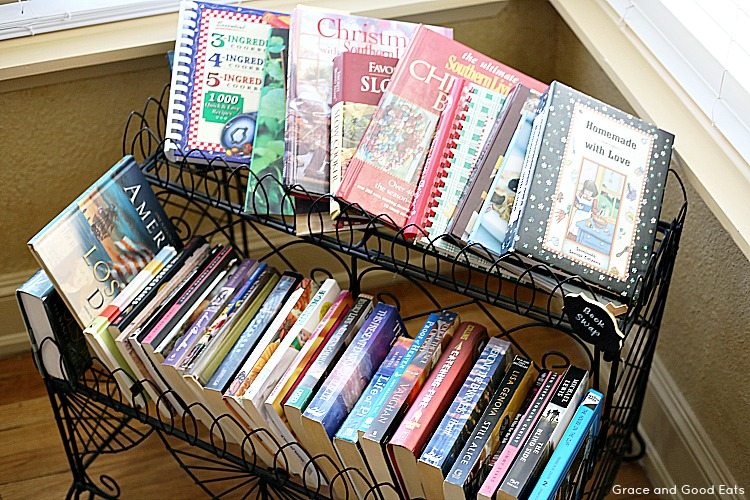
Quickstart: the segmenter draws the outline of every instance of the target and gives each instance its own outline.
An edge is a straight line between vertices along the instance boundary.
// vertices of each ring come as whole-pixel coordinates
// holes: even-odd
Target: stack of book
[[[389,483],[377,496],[440,498],[546,498],[579,492],[586,479],[603,404],[601,394],[589,388],[588,372],[572,365],[563,372],[542,370],[484,327],[444,310],[428,315],[419,331],[408,333],[395,307],[344,289],[332,278],[320,283],[295,272],[280,270],[198,237],[183,244],[132,157],[125,157],[28,243],[43,269],[17,292],[38,362],[50,376],[75,380],[91,363],[86,347],[110,370],[124,398],[137,407],[153,404],[167,417],[188,409],[209,428],[226,412],[240,425],[221,433],[271,468],[281,463],[299,481],[366,497],[374,484]],[[545,263],[562,277],[581,276],[604,293],[626,302],[634,296],[651,257],[674,136],[558,82],[544,84],[451,39],[451,29],[366,18],[299,6],[290,15],[202,2],[184,2],[181,7],[164,153],[173,160],[246,166],[249,172],[245,211],[265,216],[297,216],[298,234],[377,222],[451,256],[470,247],[476,265],[514,253],[518,262]],[[504,263],[503,272],[522,274],[525,268]],[[61,356],[54,344],[78,351]]]
[[[600,405],[589,404],[588,417],[575,420],[576,431],[566,443],[567,454],[545,466],[572,418],[588,385],[588,372],[571,365],[564,373],[536,369],[529,359],[517,354],[509,342],[489,335],[484,325],[463,321],[451,310],[429,313],[419,331],[408,333],[397,309],[366,294],[354,295],[331,278],[319,283],[291,271],[282,272],[263,262],[241,257],[231,246],[213,245],[200,236],[183,245],[132,157],[125,157],[28,243],[43,268],[17,292],[39,362],[50,376],[75,380],[90,365],[90,356],[61,356],[44,348],[48,337],[61,346],[89,349],[111,373],[123,397],[134,406],[154,405],[167,418],[179,417],[187,409],[208,428],[244,448],[257,461],[271,467],[280,463],[298,480],[309,486],[327,486],[336,495],[351,489],[366,497],[374,484],[390,483],[379,494],[387,497],[468,498],[477,495],[527,496],[543,472],[549,477],[546,489],[576,488],[588,473],[571,466],[585,439],[595,435]],[[216,426],[216,418],[229,413],[239,428]],[[311,457],[324,455],[329,459],[310,465]]]
[[[451,29],[367,18],[300,6],[289,15],[201,2],[184,3],[175,52],[166,149],[170,158],[202,162],[218,158],[250,168],[245,211],[264,216],[295,215],[298,235],[377,223],[398,230],[404,236],[453,256],[461,252],[481,267],[511,252],[532,263],[544,263],[562,278],[578,276],[622,304],[634,296],[652,253],[674,136],[558,82],[547,85],[453,40]],[[502,262],[503,273],[518,276],[526,269]],[[537,280],[537,284],[553,289],[558,281]]]

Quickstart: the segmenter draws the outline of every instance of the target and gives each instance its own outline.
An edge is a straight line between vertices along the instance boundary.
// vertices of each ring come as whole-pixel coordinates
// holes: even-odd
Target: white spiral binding
[[[198,14],[198,6],[196,2],[190,1],[183,1],[180,5],[178,28],[175,45],[166,129],[164,151],[168,158],[174,161],[187,128],[186,119],[190,65],[194,58],[194,52],[197,35],[196,31]]]

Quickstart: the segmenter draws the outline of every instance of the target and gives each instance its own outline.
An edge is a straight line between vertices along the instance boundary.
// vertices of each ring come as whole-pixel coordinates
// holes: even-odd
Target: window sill
[[[177,22],[177,13],[172,13],[36,35],[0,41],[0,81],[20,78],[76,68],[115,62],[162,54],[173,47]],[[382,0],[376,3],[366,0],[352,0],[345,2],[334,0],[314,0],[303,2],[292,0],[259,0],[245,3],[254,8],[289,12],[298,3],[340,10],[344,7],[353,14],[387,18],[400,18],[419,15],[418,22],[432,23],[437,16],[455,20],[491,15],[504,0]]]
[[[675,134],[675,150],[684,165],[688,180],[700,195],[746,257],[750,260],[750,219],[747,215],[750,186],[750,167],[722,134],[712,126],[710,120],[632,32],[625,26],[619,23],[613,10],[600,0],[550,0],[551,3],[612,81],[640,116]]]

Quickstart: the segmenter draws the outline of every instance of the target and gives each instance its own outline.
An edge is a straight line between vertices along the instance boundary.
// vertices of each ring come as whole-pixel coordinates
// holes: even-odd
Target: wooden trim
[[[163,54],[174,47],[178,13],[173,13],[108,23],[0,41],[0,81],[25,77],[58,71]],[[311,0],[304,2],[293,0],[257,0],[244,3],[254,8],[289,12],[299,3],[330,9],[340,10],[344,8],[354,14],[385,18],[398,18],[410,16],[420,16],[420,21],[429,22],[438,11],[450,11],[450,20],[455,21],[477,18],[477,12],[486,12],[487,5],[498,5],[508,0],[381,0],[377,2],[366,0],[351,0],[344,2],[333,0]]]

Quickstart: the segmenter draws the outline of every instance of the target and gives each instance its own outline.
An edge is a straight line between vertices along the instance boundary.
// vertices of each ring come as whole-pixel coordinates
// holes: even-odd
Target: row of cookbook
[[[558,82],[545,84],[453,40],[451,29],[369,18],[299,6],[289,15],[203,2],[183,2],[175,51],[165,150],[170,159],[204,162],[218,159],[250,168],[245,211],[266,216],[297,215],[298,233],[362,227],[373,219],[399,230],[403,236],[450,255],[464,255],[479,264],[511,253],[535,263],[541,262],[566,275],[580,276],[614,297],[633,298],[652,254],[674,137],[652,125]]]
[[[331,278],[319,284],[294,272],[280,273],[265,263],[239,258],[230,247],[214,246],[197,237],[178,252],[166,245],[83,332],[89,347],[112,372],[123,396],[136,406],[152,404],[169,419],[187,410],[224,439],[246,447],[248,456],[267,465],[283,463],[286,469],[309,487],[328,486],[334,496],[366,497],[374,484],[380,484],[380,495],[390,498],[552,498],[558,494],[580,496],[586,481],[602,410],[602,395],[588,387],[588,371],[570,365],[564,372],[539,370],[507,341],[491,336],[481,324],[460,321],[458,314],[445,311],[430,314],[418,332],[407,332],[396,308],[363,293],[355,297]],[[46,336],[57,340],[65,353],[80,345],[80,330],[42,270],[19,290],[19,300],[39,362],[54,377],[76,377],[91,364],[84,354],[61,356]],[[232,414],[234,426],[225,418],[217,428],[215,416]],[[330,457],[310,464],[312,456]]]

